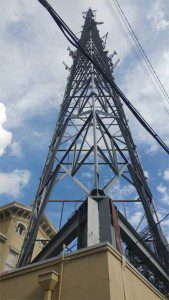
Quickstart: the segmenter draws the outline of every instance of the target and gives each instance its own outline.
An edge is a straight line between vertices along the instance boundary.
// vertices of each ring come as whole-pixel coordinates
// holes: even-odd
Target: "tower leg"
[[[100,242],[105,242],[107,241],[115,247],[116,247],[116,243],[114,227],[113,226],[111,220],[110,202],[109,198],[105,197],[99,199],[99,214],[100,232]]]
[[[98,202],[92,198],[90,197],[89,196],[87,201],[88,203],[88,207],[87,224],[87,246],[91,246],[99,243],[99,219],[98,206]]]
[[[88,196],[87,200],[86,205],[79,209],[79,220],[78,239],[78,249],[85,247],[94,245],[99,243],[99,219],[98,206],[98,202],[92,198]],[[83,223],[83,219],[86,214],[87,216],[87,221]]]

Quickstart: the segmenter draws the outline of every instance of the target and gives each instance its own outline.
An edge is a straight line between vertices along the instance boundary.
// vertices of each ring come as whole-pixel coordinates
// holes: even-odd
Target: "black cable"
[[[53,9],[46,0],[38,0],[49,12],[63,33],[73,46],[77,48],[82,53],[83,53],[102,75],[110,85],[112,89],[113,89],[126,105],[142,125],[153,137],[169,155],[169,149],[168,147],[146,121],[141,115],[138,111],[130,102],[127,98],[118,87],[115,83],[113,79],[109,77],[96,60],[90,56],[90,55],[86,49],[74,34],[64,22]]]
[[[160,252],[164,249],[168,247],[169,245],[169,243],[165,244],[167,245],[164,245],[157,251],[154,253],[156,254]],[[154,255],[149,255],[151,256],[147,257],[147,259],[142,262],[148,261],[146,260],[150,258]]]
[[[155,226],[150,227],[148,231],[147,230],[147,234],[151,232],[154,228],[162,222],[168,217],[169,217],[169,212],[166,216],[165,214],[165,217],[158,222],[153,225]],[[137,245],[137,243],[143,240],[144,242],[144,237],[139,237],[141,238],[137,239],[137,241],[133,243]]]
[[[133,38],[138,48],[145,60],[148,66],[149,66],[156,81],[161,88],[161,89],[163,92],[168,103],[169,103],[169,96],[166,91],[158,76],[145,52],[142,46],[133,29],[130,24],[121,7],[117,0],[113,0],[118,10],[118,7],[121,14],[121,15],[126,22],[127,25],[130,30],[131,31],[129,31]]]
[[[168,249],[165,248],[167,248],[169,244],[168,243],[166,244],[161,247],[156,251],[154,252],[153,250],[153,254],[152,254],[145,259],[146,260],[141,261],[143,265],[144,264],[148,261],[148,258],[149,260],[152,256],[153,258],[153,255],[157,255],[159,253],[163,250],[166,249],[168,253]],[[153,226],[148,230],[150,231],[147,231],[147,235],[152,230],[158,225],[166,219],[169,215],[169,212],[167,215]],[[144,242],[144,238],[142,237],[135,242],[134,243],[136,246],[142,239]],[[128,246],[130,246],[129,244]],[[161,262],[161,259],[160,260]]]
[[[140,54],[146,65],[148,69],[148,74],[150,79],[152,80],[150,75],[149,72],[150,70],[150,72],[165,98],[165,99],[169,104],[169,97],[157,74],[154,69],[144,50],[141,45],[137,37],[125,15],[120,6],[117,0],[113,0],[114,4],[115,4],[116,8],[120,15],[129,32],[130,35]],[[169,111],[166,103],[163,104],[167,106],[165,107],[163,106],[166,112],[169,113]],[[159,91],[157,87],[153,84],[160,96],[160,97],[162,96]],[[107,1],[111,7],[112,9],[112,7],[109,0],[107,0]],[[136,49],[135,50],[136,52]],[[141,61],[141,58],[140,59]],[[151,83],[152,85],[152,82]]]
[[[153,257],[153,254],[147,257],[147,258],[143,260],[139,258],[140,261],[142,265],[146,265],[147,261],[152,257]],[[165,244],[167,245],[163,245],[158,251],[157,250],[155,254],[159,253],[160,252],[169,246],[169,243]],[[128,260],[138,269],[141,274],[143,273],[136,267],[136,266],[134,262],[133,263],[129,260],[131,259]],[[153,276],[155,276],[155,274],[153,271]],[[152,272],[151,269],[151,267],[149,271]],[[166,264],[165,267],[167,268]],[[145,276],[144,273],[143,276]]]
[[[162,246],[159,250],[155,252],[155,256],[158,252],[159,253],[163,250],[169,246],[169,243],[167,243],[167,244]],[[141,260],[141,264],[145,264],[145,266],[147,262],[152,256],[153,258],[153,254],[149,256],[145,259],[143,260]],[[165,267],[167,267],[166,265]]]
[[[157,92],[161,99],[161,95],[159,91],[155,85],[148,70],[147,70],[145,65],[143,63],[140,54],[134,46],[130,37],[125,30],[118,16],[117,16],[115,11],[108,1],[109,0],[105,0],[107,6],[115,21],[120,30],[128,45],[136,59],[137,60],[138,58],[138,62],[145,75],[149,75],[145,77],[148,78],[149,78],[151,84],[154,89],[154,93],[157,95],[156,93]],[[169,114],[169,111],[167,107],[166,108],[162,102],[162,105],[165,111]],[[155,92],[155,90],[156,88],[156,92]]]
[[[147,234],[151,232],[154,228],[162,222],[168,217],[169,217],[169,212],[164,218],[159,221],[160,222],[155,223],[155,225],[150,228],[149,229],[147,232]],[[142,237],[136,241],[135,243],[136,245],[139,241],[144,240],[144,238]]]
[[[118,16],[110,3],[110,1],[109,0],[105,0],[106,6],[107,4],[108,9],[112,15],[115,21],[127,43],[133,54],[136,58],[136,61],[138,58],[138,62],[146,77],[150,82],[156,95],[157,99],[159,99],[160,102],[167,114],[169,114],[169,109],[167,106],[167,104],[160,100],[162,96],[160,92],[155,84],[153,80],[154,76],[147,63],[143,55],[134,39],[129,29],[130,36],[125,30]],[[128,30],[128,28],[125,21],[123,17],[121,15],[121,17],[125,24],[127,28]],[[142,58],[143,59],[146,65],[142,62]],[[136,49],[134,45],[136,45],[137,47]],[[133,42],[134,40],[134,44],[133,44],[132,40]],[[152,74],[153,78],[151,76]],[[160,98],[157,97],[159,96]],[[158,96],[157,94],[158,92]]]
[[[164,245],[159,249],[155,252],[153,252],[153,254],[146,258],[143,262],[142,260],[142,263],[145,263],[148,259],[152,257],[154,253],[154,255],[155,255],[165,249],[168,245],[167,243],[166,245]],[[169,215],[169,212],[167,215],[153,226],[151,228],[150,227],[148,232],[147,230],[147,234],[152,231],[155,227],[165,220]],[[135,245],[139,244],[137,243],[143,240],[144,242],[144,238],[142,237],[135,242],[134,243]]]

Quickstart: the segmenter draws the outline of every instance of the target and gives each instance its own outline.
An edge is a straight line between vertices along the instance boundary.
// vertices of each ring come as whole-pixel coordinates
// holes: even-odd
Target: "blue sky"
[[[1,56],[1,71],[0,78],[1,82],[0,117],[0,153],[1,157],[0,190],[1,203],[4,204],[15,200],[30,204],[35,195],[41,173],[57,118],[68,74],[62,63],[63,60],[71,66],[71,60],[67,51],[69,44],[44,8],[35,0],[1,0],[0,30]],[[107,49],[111,52],[117,51],[120,62],[116,68],[114,75],[117,83],[123,91],[165,142],[169,144],[169,117],[163,108],[159,97],[155,95],[151,86],[140,67],[131,50],[128,46],[108,9],[104,0],[72,0],[70,5],[66,0],[59,1],[51,0],[50,2],[56,10],[60,14],[75,33],[79,32],[84,21],[81,12],[86,10],[90,7],[97,10],[97,20],[105,23],[99,27],[101,37],[108,31]],[[152,0],[148,1],[142,0],[133,1],[129,0],[121,0],[120,3],[139,39],[166,89],[169,94],[169,41],[167,37],[169,28],[169,0]],[[129,123],[143,167],[146,172],[158,211],[160,219],[167,214],[169,205],[169,161],[167,156],[164,152],[140,126],[130,113],[126,110]],[[123,197],[127,199],[136,196],[129,186],[119,183],[111,192],[112,197],[119,199]],[[137,205],[127,206],[128,219],[136,226],[142,215],[141,207]],[[60,204],[49,204],[47,214],[57,226],[60,210]],[[70,183],[65,192],[65,198],[72,194],[82,195],[75,186]],[[169,220],[165,220],[162,227],[169,239]],[[65,218],[74,209],[73,204],[66,207]],[[60,191],[66,188],[63,183],[56,193],[58,198],[62,196]],[[90,184],[90,175],[84,174],[86,182]]]

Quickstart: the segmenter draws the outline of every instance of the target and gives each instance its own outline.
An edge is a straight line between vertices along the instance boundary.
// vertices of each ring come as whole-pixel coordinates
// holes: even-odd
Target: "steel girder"
[[[47,259],[51,258],[60,254],[63,248],[63,244],[69,245],[73,240],[77,237],[79,249],[87,247],[87,242],[88,219],[87,206],[88,204],[86,200],[58,232],[48,244],[43,249],[35,258],[32,263],[41,261]],[[166,266],[162,265],[158,258],[154,253],[147,245],[144,241],[119,211],[118,212],[118,220],[120,228],[120,234],[123,241],[128,247],[132,248],[132,250],[139,258],[140,261],[146,265],[147,270],[153,274],[153,276],[157,277],[159,281],[163,282],[166,292],[169,278],[168,274],[168,270]],[[100,224],[104,223],[105,227],[101,226],[100,237],[100,242],[107,242],[114,246],[117,250],[117,245],[115,239],[114,229],[113,218],[110,213],[109,199],[103,197],[97,199],[99,206],[99,214]],[[133,265],[137,268],[137,265]],[[141,270],[137,269],[141,272]],[[133,263],[132,261],[129,262]]]

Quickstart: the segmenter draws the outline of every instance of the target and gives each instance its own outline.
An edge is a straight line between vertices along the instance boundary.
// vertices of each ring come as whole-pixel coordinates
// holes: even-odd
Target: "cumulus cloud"
[[[58,40],[53,38],[53,32],[52,27],[56,28],[54,23],[52,23],[50,19],[46,18],[46,24],[42,21],[45,11],[38,2],[28,2],[23,0],[21,4],[17,0],[10,1],[6,1],[2,0],[1,6],[4,13],[1,19],[0,42],[4,45],[1,49],[1,60],[2,60],[0,80],[1,80],[1,96],[7,107],[10,118],[7,122],[9,128],[22,126],[26,120],[30,120],[32,117],[42,115],[55,106],[56,110],[60,99],[60,89],[64,83],[63,77],[66,82],[66,73],[61,63],[64,58],[67,49],[66,40],[63,48],[65,53],[62,53],[62,41],[58,43]],[[39,23],[39,20],[44,24],[43,29]],[[55,86],[60,80],[60,86]],[[45,41],[48,36],[50,42]],[[54,43],[52,47],[52,39]],[[40,8],[41,13],[38,12]],[[58,67],[56,63],[58,60]]]
[[[164,172],[163,178],[166,180],[169,180],[169,168],[167,168]]]
[[[129,220],[133,226],[134,226],[138,225],[141,220],[141,219],[143,215],[144,214],[140,211],[136,212],[131,216]]]
[[[127,199],[129,197],[133,196],[134,199],[136,195],[136,191],[134,187],[135,186],[133,186],[129,184],[122,185],[119,181],[116,183],[117,184],[113,186],[109,192],[110,197],[114,200],[115,198],[115,200],[122,199]]]
[[[22,157],[20,156],[22,156],[22,152],[21,143],[19,142],[12,142],[10,145],[9,150],[10,148],[10,156]]]
[[[154,24],[159,31],[165,30],[169,28],[169,20],[165,15],[165,10],[166,10],[168,6],[168,2],[163,1],[165,0],[156,0],[153,5],[152,11],[151,14],[148,15],[148,18],[153,20]],[[165,4],[166,3],[166,6]]]
[[[141,69],[138,63],[132,68],[130,73],[126,73],[122,86],[123,91],[124,91],[130,100],[155,131],[159,134],[166,144],[169,144],[169,128],[168,115],[162,106],[165,104],[162,99],[154,88],[154,86],[152,87],[144,73]],[[126,108],[126,112],[129,120],[129,125],[135,139],[136,144],[141,144],[147,147],[147,152],[151,153],[159,150],[159,146],[157,143],[143,127],[139,123]],[[167,90],[168,91],[169,62],[169,51],[164,51],[163,54],[158,61],[156,65],[156,69],[158,69],[158,74]]]
[[[164,184],[160,184],[157,186],[157,190],[161,195],[160,199],[162,203],[163,202],[165,204],[169,205],[169,191],[168,186],[167,188]]]
[[[5,194],[10,195],[14,197],[18,196],[21,193],[22,189],[28,185],[30,177],[30,172],[27,170],[17,170],[17,169],[12,172],[8,173],[0,173],[0,183],[1,181],[0,190],[0,194]]]
[[[93,173],[91,172],[83,172],[82,175],[82,177],[91,178],[93,177]]]
[[[147,179],[149,179],[149,172],[148,171],[144,171],[144,174]]]
[[[161,193],[163,194],[166,193],[167,189],[167,187],[161,184],[157,186],[157,190]]]
[[[2,103],[0,103],[0,156],[3,155],[7,146],[10,145],[12,138],[12,133],[9,131],[4,129],[3,126],[6,121],[6,108],[4,104]]]

